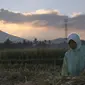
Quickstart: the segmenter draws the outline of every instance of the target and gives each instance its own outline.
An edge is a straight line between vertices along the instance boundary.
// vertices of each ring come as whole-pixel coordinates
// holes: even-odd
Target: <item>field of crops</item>
[[[50,85],[54,84],[54,79],[55,79],[60,76],[60,70],[61,72],[60,64],[62,63],[61,59],[63,58],[64,54],[67,51],[64,49],[15,49],[17,50],[10,49],[6,49],[4,50],[0,50],[0,85]],[[60,62],[59,60],[60,58]]]
[[[85,72],[79,76],[77,77],[63,77],[60,75],[61,71],[62,62],[64,55],[66,51],[66,49],[18,49],[14,50],[12,49],[3,49],[5,50],[0,50],[0,85],[85,85]]]
[[[20,63],[26,64],[24,63],[33,64],[46,64],[44,63],[49,64],[55,63],[54,62],[55,60],[56,64],[60,65],[62,61],[60,61],[63,57],[66,51],[65,49],[15,49],[17,50],[9,49],[4,49],[6,50],[1,50],[0,53],[0,63],[5,63],[3,64],[7,63],[5,64],[9,63],[13,63],[11,64],[17,63],[22,64]]]

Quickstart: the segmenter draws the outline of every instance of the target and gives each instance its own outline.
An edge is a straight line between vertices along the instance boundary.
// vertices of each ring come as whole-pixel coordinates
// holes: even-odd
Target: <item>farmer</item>
[[[70,48],[65,54],[63,62],[61,75],[64,76],[79,76],[81,72],[83,72],[85,68],[85,46],[81,45],[81,41],[79,36],[77,34],[73,33],[72,34],[68,36],[67,41],[68,44]]]

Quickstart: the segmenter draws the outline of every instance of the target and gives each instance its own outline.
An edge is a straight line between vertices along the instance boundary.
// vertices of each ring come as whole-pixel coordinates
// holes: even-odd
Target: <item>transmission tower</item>
[[[67,40],[68,33],[68,29],[67,25],[68,23],[68,19],[66,19],[64,20],[65,24],[65,37]]]

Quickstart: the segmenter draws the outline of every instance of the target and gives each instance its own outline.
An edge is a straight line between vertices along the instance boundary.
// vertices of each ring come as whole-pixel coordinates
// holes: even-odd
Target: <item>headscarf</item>
[[[79,35],[75,33],[73,33],[69,35],[67,39],[67,43],[69,43],[70,40],[72,40],[76,42],[77,46],[78,47],[74,50],[78,50],[81,46],[81,41]]]

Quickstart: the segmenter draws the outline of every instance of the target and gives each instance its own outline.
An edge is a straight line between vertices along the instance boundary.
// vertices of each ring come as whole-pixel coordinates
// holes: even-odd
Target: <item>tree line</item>
[[[40,41],[36,38],[32,41],[23,39],[23,41],[21,42],[14,42],[8,38],[9,39],[7,39],[2,43],[0,43],[0,48],[25,48],[32,47],[30,48],[35,47],[48,47],[52,44],[51,41],[52,40],[46,40]]]

